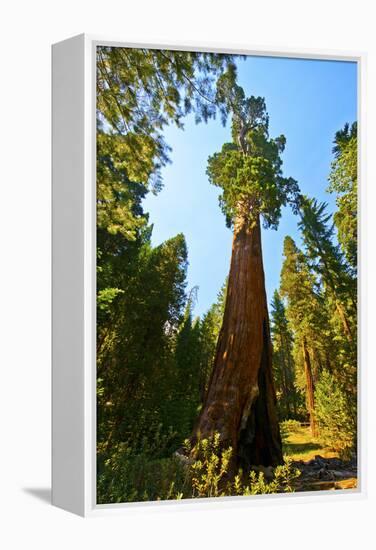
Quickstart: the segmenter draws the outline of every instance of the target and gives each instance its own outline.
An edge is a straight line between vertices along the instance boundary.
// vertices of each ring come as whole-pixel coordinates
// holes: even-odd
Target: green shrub
[[[217,432],[212,438],[198,441],[195,446],[195,459],[189,466],[189,478],[192,489],[192,497],[209,497],[266,494],[293,491],[293,482],[300,474],[299,470],[293,467],[291,461],[287,460],[283,465],[278,466],[273,470],[271,479],[267,480],[262,470],[257,472],[253,470],[246,476],[240,469],[235,476],[231,476],[229,471],[231,463],[232,448],[221,449],[220,442],[220,436]],[[186,441],[186,450],[190,452],[190,444]]]
[[[322,442],[338,452],[344,458],[348,458],[355,447],[356,443],[356,397],[345,392],[344,390],[332,375],[328,371],[323,371],[316,386],[315,395],[315,405],[317,420],[319,428],[319,437]]]
[[[144,455],[131,456],[129,450],[122,445],[117,450],[105,463],[102,473],[98,476],[97,491],[97,503],[103,503],[137,502],[142,501],[178,499],[182,498],[186,476],[184,467],[179,459],[175,457],[169,458],[152,459]]]
[[[165,458],[151,457],[150,452],[157,449],[145,440],[143,449],[137,442],[137,455],[131,445],[124,443],[118,445],[107,458],[102,457],[101,468],[98,472],[97,499],[98,504],[109,503],[134,502],[156,500],[169,500],[173,499],[265,494],[293,491],[293,481],[301,473],[288,461],[274,469],[268,468],[271,478],[267,479],[262,468],[245,475],[241,470],[234,476],[230,471],[232,448],[222,449],[220,443],[220,437],[218,433],[211,438],[198,441],[194,448],[194,458],[191,457],[192,451],[189,441],[185,442],[186,457],[175,455]]]
[[[225,450],[221,450],[220,445],[220,437],[218,433],[210,439],[202,439],[197,442],[194,449],[195,453],[195,459],[189,465],[189,477],[192,489],[192,497],[211,497],[224,496],[225,492],[224,485],[225,479],[229,468],[232,451],[231,447]],[[190,454],[191,449],[188,439],[185,443],[186,454]]]
[[[273,477],[270,481],[266,481],[263,472],[255,473],[257,472],[251,470],[248,481],[244,486],[243,492],[241,494],[245,495],[266,494],[278,493],[285,492],[285,493],[294,492],[294,480],[300,476],[300,471],[296,468],[292,466],[292,461],[286,458],[284,464],[276,467],[273,473]]]
[[[171,457],[171,446],[177,434],[170,428],[165,429],[160,423],[148,423],[139,418],[140,432],[134,431],[128,440],[113,446],[106,443],[98,444],[97,455],[97,503],[109,503],[130,502],[180,498],[180,492],[185,480],[185,471],[180,461],[175,457]]]

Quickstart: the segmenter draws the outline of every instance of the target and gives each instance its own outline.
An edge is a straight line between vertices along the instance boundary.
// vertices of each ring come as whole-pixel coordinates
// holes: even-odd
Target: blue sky
[[[267,108],[270,118],[270,134],[272,138],[284,133],[287,141],[283,157],[283,173],[296,179],[303,193],[329,203],[329,211],[333,212],[335,208],[335,197],[326,192],[332,156],[332,142],[336,131],[342,128],[346,122],[352,123],[357,117],[357,68],[354,62],[341,62],[250,56],[244,61],[238,60],[238,79],[246,94],[265,97]],[[180,232],[184,233],[188,247],[188,289],[197,285],[199,289],[195,313],[202,316],[213,303],[229,271],[232,237],[231,230],[225,227],[225,220],[218,204],[219,189],[209,184],[206,171],[208,157],[219,150],[226,141],[230,141],[230,121],[224,129],[219,120],[196,125],[192,117],[187,117],[184,131],[171,126],[165,132],[166,141],[172,148],[171,157],[172,163],[162,170],[164,188],[156,197],[149,193],[144,202],[144,210],[150,214],[150,222],[154,224],[152,243],[157,245]],[[271,229],[262,231],[263,254],[268,301],[279,284],[284,236],[289,235],[300,242],[296,218],[289,208],[284,208],[277,232]]]

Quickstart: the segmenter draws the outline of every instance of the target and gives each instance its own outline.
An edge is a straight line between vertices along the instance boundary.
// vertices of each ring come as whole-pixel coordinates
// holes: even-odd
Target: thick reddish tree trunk
[[[303,338],[303,345],[302,343],[303,351],[304,365],[306,381],[306,399],[309,416],[310,420],[310,424],[311,432],[314,437],[317,436],[317,427],[315,415],[314,388],[314,384],[311,364],[310,355],[307,346],[306,340],[307,339]]]
[[[272,375],[272,353],[262,257],[260,224],[258,220],[252,228],[244,220],[238,220],[235,225],[227,293],[222,327],[219,336],[213,369],[205,401],[194,431],[193,439],[210,437],[215,431],[220,433],[223,447],[232,446],[235,465],[247,469],[252,465],[277,465],[283,461],[274,387]]]

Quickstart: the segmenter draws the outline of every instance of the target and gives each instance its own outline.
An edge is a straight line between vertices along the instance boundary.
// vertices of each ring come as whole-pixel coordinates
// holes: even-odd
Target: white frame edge
[[[142,513],[146,511],[189,510],[268,505],[284,502],[321,502],[336,499],[357,499],[366,497],[366,456],[365,441],[366,419],[366,327],[365,323],[366,287],[365,273],[360,268],[358,286],[360,298],[358,340],[358,424],[358,489],[329,491],[209,499],[96,505],[96,227],[96,94],[95,89],[97,45],[202,51],[264,56],[290,57],[358,62],[359,172],[360,176],[359,199],[360,258],[364,266],[366,254],[365,245],[366,166],[365,161],[365,72],[366,54],[334,51],[283,49],[207,43],[127,43],[123,41],[82,34],[53,45],[52,50],[52,388],[52,504],[82,516],[93,516],[123,513]]]
[[[85,140],[84,115],[85,100],[84,69],[85,54],[83,37],[79,36],[53,46],[52,53],[52,500],[53,504],[81,515],[85,514],[84,497],[85,492],[84,449],[85,426],[84,419],[84,397],[85,379],[83,367],[85,354],[84,349],[84,302],[84,248],[85,222],[84,218]]]

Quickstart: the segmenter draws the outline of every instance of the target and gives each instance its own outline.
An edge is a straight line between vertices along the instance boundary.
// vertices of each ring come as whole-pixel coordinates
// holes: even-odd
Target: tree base
[[[240,431],[238,447],[238,462],[240,467],[245,471],[249,471],[253,465],[272,466],[276,466],[283,463],[282,445],[278,421],[276,417],[276,409],[275,396],[271,370],[271,350],[269,344],[266,322],[264,320],[263,333],[263,349],[260,368],[258,374],[258,384],[259,392],[252,406],[248,419],[244,428]]]

